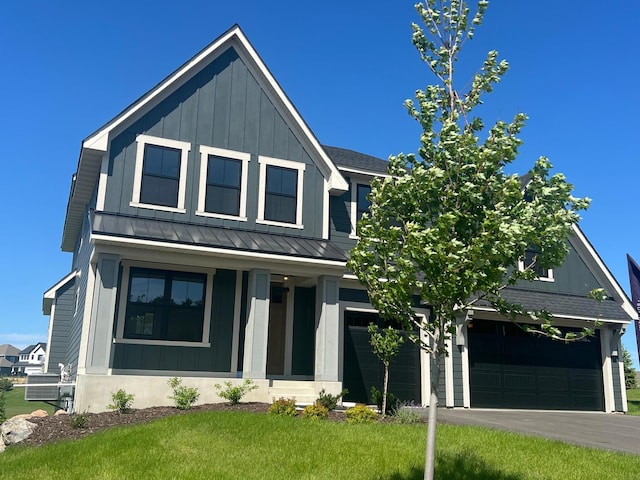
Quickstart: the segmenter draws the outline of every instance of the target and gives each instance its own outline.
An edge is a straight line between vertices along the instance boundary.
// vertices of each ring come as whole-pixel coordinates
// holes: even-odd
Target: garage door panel
[[[469,351],[471,407],[589,410],[603,410],[604,404],[599,332],[596,336],[587,340],[570,344],[526,334],[509,323],[477,320],[469,331]]]

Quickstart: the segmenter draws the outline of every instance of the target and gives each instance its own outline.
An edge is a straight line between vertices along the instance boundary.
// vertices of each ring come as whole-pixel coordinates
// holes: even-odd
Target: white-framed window
[[[306,165],[302,163],[263,156],[259,156],[260,172],[257,223],[303,229],[304,228],[302,220],[303,194],[303,175]]]
[[[368,197],[371,191],[371,187],[369,183],[363,180],[351,180],[351,209],[350,213],[351,223],[351,232],[350,236],[353,238],[357,238],[356,226],[357,222],[362,216],[364,213],[368,212],[371,203]]]
[[[132,200],[130,206],[182,213],[185,213],[185,197],[188,156],[191,147],[191,143],[141,134],[136,137],[137,147]]]
[[[554,278],[553,269],[540,266],[536,263],[536,259],[537,253],[534,249],[527,249],[524,258],[519,260],[518,265],[520,271],[524,271],[525,268],[531,268],[537,276],[537,280],[549,282],[554,282]]]
[[[201,159],[197,215],[246,221],[247,188],[248,166],[250,159],[250,153],[241,152],[206,146],[200,146]]]
[[[122,297],[119,307],[115,343],[132,343],[137,344],[210,347],[209,339],[214,271],[194,268],[184,269],[155,264],[151,266],[141,263],[123,262],[123,271],[121,283]]]

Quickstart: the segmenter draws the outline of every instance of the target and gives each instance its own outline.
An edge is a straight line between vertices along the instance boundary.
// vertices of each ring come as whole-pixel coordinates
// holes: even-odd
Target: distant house
[[[34,345],[30,345],[23,350],[19,352],[19,361],[11,366],[11,375],[28,375],[43,372],[46,356],[47,343],[40,342]]]
[[[295,397],[298,402],[312,402],[323,388],[332,394],[348,388],[347,402],[371,402],[371,386],[381,388],[383,368],[370,349],[367,325],[380,321],[365,289],[345,267],[349,251],[357,242],[356,221],[368,208],[371,179],[387,175],[387,161],[346,149],[321,144],[240,29],[236,25],[82,142],[76,173],[72,177],[61,248],[72,255],[70,272],[43,294],[43,313],[50,316],[46,372],[56,372],[63,363],[77,382],[75,404],[77,411],[104,409],[119,388],[135,395],[136,408],[170,403],[167,380],[176,375],[200,390],[202,402],[221,401],[212,385],[227,380],[251,379],[260,388],[248,395],[247,401],[270,401],[281,396]],[[574,329],[600,322],[594,336],[571,345],[527,335],[487,305],[479,305],[459,322],[448,343],[440,390],[442,406],[473,408],[520,408],[613,411],[627,411],[620,337],[636,314],[632,304],[578,226],[567,240],[569,253],[563,266],[538,271],[538,280],[510,286],[503,294],[511,301],[552,312],[561,328]],[[401,401],[429,402],[431,367],[427,354],[407,342],[392,366],[390,389]],[[593,288],[604,288],[608,298],[600,304],[587,297]],[[420,305],[415,314],[429,319],[430,305]]]
[[[2,344],[0,347],[0,376],[3,376],[11,374],[11,370],[14,364],[18,362],[19,358],[20,350],[17,348],[9,344]]]

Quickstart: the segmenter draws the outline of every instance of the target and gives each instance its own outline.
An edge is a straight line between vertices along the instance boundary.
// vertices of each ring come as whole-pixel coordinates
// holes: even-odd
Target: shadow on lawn
[[[478,457],[470,453],[456,455],[448,454],[439,454],[436,459],[436,467],[435,476],[440,480],[522,480],[524,477],[520,475],[506,474],[489,466]],[[421,468],[413,467],[408,475],[397,473],[384,478],[387,480],[419,480],[423,479],[425,469]]]

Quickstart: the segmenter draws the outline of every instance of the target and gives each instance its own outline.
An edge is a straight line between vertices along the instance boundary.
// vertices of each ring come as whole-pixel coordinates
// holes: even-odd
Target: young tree
[[[550,175],[551,163],[544,157],[538,159],[525,177],[505,174],[504,168],[516,158],[521,141],[518,137],[527,117],[519,112],[511,122],[498,121],[486,131],[481,119],[473,116],[473,110],[508,70],[507,61],[498,61],[498,52],[490,51],[467,91],[460,91],[454,81],[455,65],[461,48],[482,21],[489,2],[479,1],[473,17],[466,2],[457,0],[430,0],[415,6],[424,26],[413,25],[412,42],[438,83],[416,92],[416,101],[406,100],[405,105],[409,113],[422,127],[418,156],[400,154],[389,159],[389,177],[372,182],[370,211],[358,224],[359,240],[351,255],[348,266],[368,289],[371,301],[384,317],[400,320],[407,331],[420,332],[409,336],[431,355],[432,368],[425,478],[433,479],[438,388],[442,356],[446,354],[445,342],[454,327],[455,317],[463,316],[481,299],[513,321],[524,318],[539,325],[536,330],[551,337],[569,340],[594,333],[586,327],[581,334],[565,334],[553,325],[551,313],[544,311],[527,311],[523,306],[510,303],[501,296],[502,289],[519,281],[536,279],[536,270],[561,265],[567,252],[566,238],[579,218],[578,211],[588,207],[589,199],[572,197],[572,187],[562,174]],[[431,317],[423,320],[415,314],[416,298],[431,309]],[[518,261],[525,258],[531,259],[524,269],[518,269]]]
[[[384,375],[382,397],[382,402],[381,413],[383,417],[386,415],[387,397],[388,389],[389,369],[391,361],[396,357],[402,344],[404,343],[404,339],[398,330],[390,326],[381,330],[377,325],[371,323],[368,328],[371,337],[370,342],[373,352],[380,360],[384,366]]]

